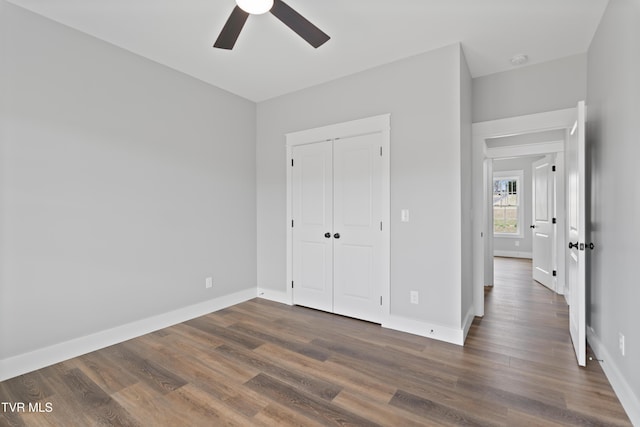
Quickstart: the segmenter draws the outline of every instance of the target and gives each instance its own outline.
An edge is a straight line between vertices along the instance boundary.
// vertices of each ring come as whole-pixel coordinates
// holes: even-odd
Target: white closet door
[[[332,170],[332,142],[322,142],[306,145],[297,146],[293,148],[294,165],[292,175],[293,204],[292,209],[294,221],[293,232],[293,300],[295,304],[331,312],[333,311],[333,254],[332,245],[333,241],[332,224],[333,207]]]
[[[383,264],[383,242],[381,228],[382,204],[382,159],[380,151],[381,133],[339,139],[334,142],[334,224],[333,230],[334,260],[334,313],[380,323],[382,319],[381,299],[383,274],[381,269]]]

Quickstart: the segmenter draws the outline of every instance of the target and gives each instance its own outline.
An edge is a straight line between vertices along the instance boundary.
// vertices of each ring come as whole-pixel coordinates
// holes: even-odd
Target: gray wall
[[[516,68],[512,70],[480,77],[473,79],[473,122],[478,122],[575,107],[577,102],[586,98],[586,53],[538,64]]]
[[[638,304],[640,300],[639,269],[640,247],[637,240],[640,235],[640,187],[637,173],[640,156],[640,108],[637,103],[640,96],[640,2],[629,0],[618,0],[610,2],[588,51],[588,119],[587,140],[591,170],[591,220],[589,225],[592,240],[597,247],[590,255],[590,288],[588,298],[588,322],[596,339],[603,345],[598,356],[606,358],[607,369],[613,367],[626,382],[635,395],[636,422],[640,423],[640,343],[640,330],[638,326]],[[618,349],[618,332],[626,336],[626,354],[623,358]]]
[[[493,160],[493,172],[523,170],[524,175],[523,194],[521,201],[521,205],[524,210],[524,238],[494,237],[494,251],[503,251],[532,253],[532,235],[529,227],[532,223],[532,162],[541,157],[524,157],[519,158],[500,160]],[[519,246],[515,246],[515,242],[519,242]]]
[[[4,40],[0,61],[2,139],[0,143],[0,314],[0,359],[68,340],[256,286],[255,104],[1,1],[0,26]],[[205,276],[214,276],[214,289],[205,290]]]
[[[286,292],[286,256],[285,225],[286,176],[285,133],[391,112],[391,313],[418,320],[459,328],[461,316],[461,226],[460,125],[461,121],[460,64],[460,45],[453,45],[396,62],[258,104],[257,176],[258,180],[258,287]],[[420,291],[420,305],[411,305],[409,299],[410,290]],[[411,222],[400,223],[400,209],[409,209]]]

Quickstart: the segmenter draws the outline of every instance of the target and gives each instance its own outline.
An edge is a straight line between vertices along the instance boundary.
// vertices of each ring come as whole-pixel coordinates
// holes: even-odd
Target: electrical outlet
[[[205,283],[205,288],[211,288],[213,285],[213,278],[211,277],[207,277]]]
[[[402,209],[401,212],[401,222],[409,222],[409,210],[407,209]]]
[[[621,333],[619,333],[619,348],[622,356],[625,356],[625,336]]]
[[[418,291],[410,291],[410,302],[413,304],[419,304],[419,295]]]

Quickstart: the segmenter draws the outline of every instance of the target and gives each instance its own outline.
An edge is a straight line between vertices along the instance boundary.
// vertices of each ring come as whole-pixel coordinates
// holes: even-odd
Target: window
[[[523,171],[517,171],[495,172],[493,179],[493,212],[494,234],[500,237],[523,237],[523,209],[521,208]]]

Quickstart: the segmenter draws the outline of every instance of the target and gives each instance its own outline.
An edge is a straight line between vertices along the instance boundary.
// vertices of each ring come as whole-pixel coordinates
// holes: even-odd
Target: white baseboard
[[[464,336],[465,334],[463,330],[415,320],[399,316],[390,315],[383,323],[382,327],[396,330],[435,339],[462,346],[464,342]]]
[[[605,360],[600,364],[613,389],[626,412],[633,426],[640,426],[640,397],[636,395],[621,372],[616,365],[614,360],[600,340],[588,327],[587,330],[587,339],[593,351],[598,359]]]
[[[501,257],[517,258],[532,259],[532,253],[530,252],[507,251],[504,250],[494,250],[494,256]]]
[[[260,298],[266,299],[272,301],[288,305],[291,305],[291,302],[286,291],[278,291],[267,289],[262,288],[258,288],[257,295]]]
[[[252,299],[256,297],[256,288],[251,288],[162,314],[137,321],[124,325],[67,341],[19,355],[0,360],[0,382],[14,377],[36,370],[115,344],[204,315]]]
[[[475,317],[475,312],[474,307],[475,306],[471,305],[465,317],[463,324],[463,344],[465,340],[466,341],[467,336],[471,326]]]
[[[385,328],[396,330],[439,340],[459,345],[463,345],[465,339],[474,318],[474,307],[471,306],[465,318],[464,329],[456,329],[414,320],[398,316],[389,316],[382,322],[381,326]],[[282,291],[278,291],[261,288],[258,289],[257,297],[284,304],[291,305],[287,293]]]

